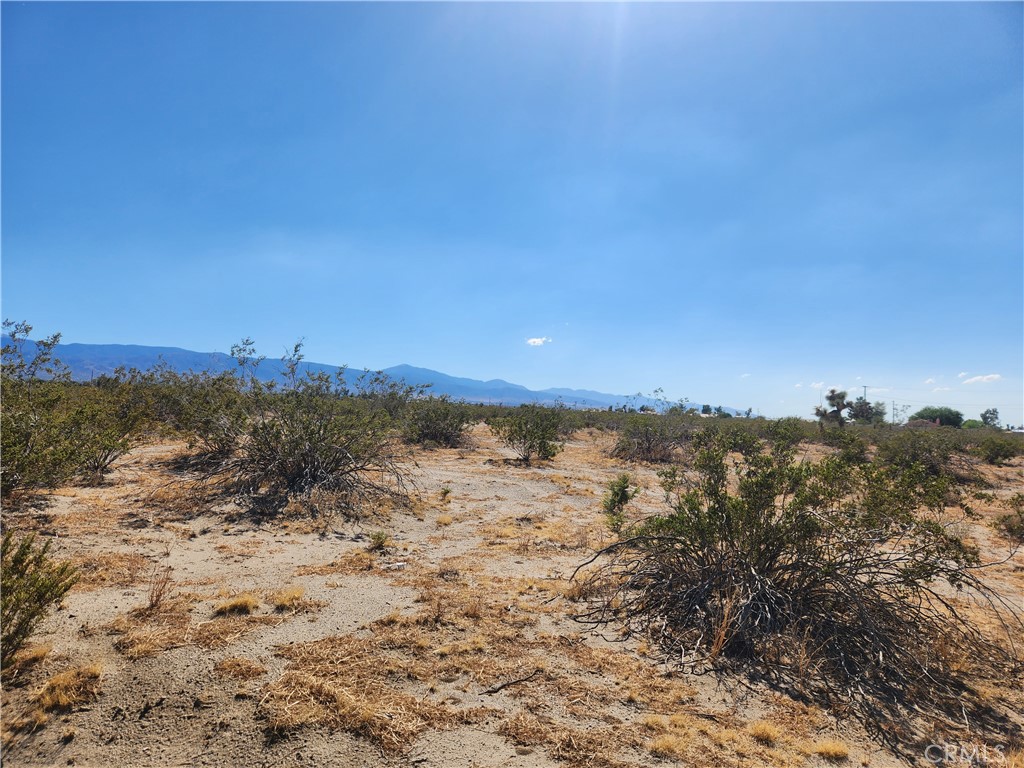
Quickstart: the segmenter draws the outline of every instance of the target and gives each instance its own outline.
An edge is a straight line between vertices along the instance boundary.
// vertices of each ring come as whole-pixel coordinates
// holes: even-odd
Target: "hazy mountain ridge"
[[[622,405],[659,405],[657,401],[647,398],[565,388],[553,388],[536,391],[502,379],[482,380],[451,376],[435,370],[401,364],[382,370],[384,374],[414,386],[430,385],[429,394],[442,395],[471,402],[516,405],[526,403],[555,404],[560,402],[573,407],[596,408],[618,407]],[[138,345],[69,343],[57,345],[53,353],[70,369],[73,379],[83,382],[102,375],[111,375],[120,367],[146,370],[162,363],[177,372],[202,372],[218,373],[235,369],[238,365],[230,355],[218,352],[198,352],[181,348]],[[263,380],[281,379],[285,364],[279,359],[267,357],[257,369]],[[301,371],[324,372],[333,375],[342,367],[328,364],[303,361],[299,366]],[[31,357],[36,343],[26,340],[23,347],[26,357]],[[5,333],[2,344],[7,345],[11,340]]]

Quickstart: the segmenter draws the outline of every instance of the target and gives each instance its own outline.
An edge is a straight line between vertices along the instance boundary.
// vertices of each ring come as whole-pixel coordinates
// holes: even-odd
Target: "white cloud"
[[[949,391],[952,388],[948,387],[936,387],[931,390],[933,392]]]
[[[740,375],[740,378],[747,378],[751,376],[753,374],[748,373],[744,373]]]
[[[983,383],[988,383],[998,381],[1002,378],[1000,374],[990,374],[986,375],[981,375],[972,377],[963,381],[962,384]]]
[[[819,381],[821,382],[812,382],[810,385],[811,388],[816,389],[820,389],[824,388],[824,381]]]
[[[969,372],[963,371],[959,373],[958,374],[958,378],[962,378],[961,379],[967,376]]]
[[[803,383],[801,382],[794,385],[795,388],[801,388],[803,387]]]
[[[552,339],[548,337],[535,337],[526,339],[526,343],[530,346],[538,347],[548,343],[552,342]]]
[[[933,384],[937,381],[934,378],[930,377],[924,381],[924,384],[928,385],[929,384]]]

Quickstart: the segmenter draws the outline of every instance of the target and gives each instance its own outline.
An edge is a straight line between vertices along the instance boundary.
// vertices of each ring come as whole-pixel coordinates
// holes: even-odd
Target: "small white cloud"
[[[858,381],[862,380],[862,376],[858,376],[854,379]]]
[[[924,381],[924,384],[928,385],[929,384],[933,384],[935,383],[935,379],[931,377]]]
[[[824,388],[824,381],[821,381],[817,382],[812,382],[810,385],[811,388],[816,389],[820,389]]]
[[[535,337],[526,339],[526,343],[530,346],[537,347],[542,346],[547,343],[551,343],[552,339],[548,337]]]
[[[740,378],[747,378],[751,376],[753,374],[748,373],[744,373],[740,375]]]
[[[948,387],[936,387],[931,390],[933,392],[949,391],[952,388]]]
[[[963,371],[959,373],[958,374],[958,378],[962,378],[961,379],[967,376],[969,372]]]
[[[801,388],[803,387],[803,383],[801,382],[794,385],[795,388]]]
[[[984,383],[988,383],[998,381],[1002,378],[1000,374],[990,374],[986,375],[981,375],[972,377],[963,381],[962,384]]]

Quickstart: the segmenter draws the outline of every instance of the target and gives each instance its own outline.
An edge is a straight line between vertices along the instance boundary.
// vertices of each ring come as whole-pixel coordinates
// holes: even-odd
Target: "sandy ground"
[[[256,518],[228,502],[204,498],[170,462],[185,446],[171,443],[141,447],[127,456],[101,488],[62,488],[31,506],[5,511],[4,526],[52,537],[54,554],[76,561],[84,577],[33,639],[33,647],[50,650],[4,685],[5,766],[375,766],[734,765],[739,766],[900,765],[855,724],[762,690],[676,673],[653,658],[642,643],[600,637],[573,621],[573,570],[611,537],[599,512],[608,481],[627,468],[646,488],[630,507],[636,516],[664,509],[655,472],[608,459],[609,436],[581,432],[553,461],[529,468],[508,463],[511,455],[480,424],[467,449],[414,452],[406,462],[414,481],[412,508],[369,513],[361,520],[284,514],[271,520]],[[96,665],[95,696],[41,717],[35,697],[55,675]],[[1024,607],[1024,558],[1018,555],[991,574],[1009,598]],[[986,471],[996,497],[1024,489],[1022,462]],[[978,503],[985,519],[969,531],[992,557],[1007,546],[986,524],[998,510],[994,502]],[[226,611],[230,602],[248,602],[249,614]],[[373,552],[374,532],[388,543]],[[828,757],[836,744],[848,757]]]

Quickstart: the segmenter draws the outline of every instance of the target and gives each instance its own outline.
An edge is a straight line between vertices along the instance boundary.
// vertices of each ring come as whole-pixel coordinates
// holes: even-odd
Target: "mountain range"
[[[482,380],[451,376],[434,370],[402,364],[381,371],[391,378],[404,380],[408,384],[416,386],[430,385],[429,393],[477,403],[498,403],[508,405],[531,403],[550,405],[558,403],[577,408],[617,408],[624,405],[660,407],[664,404],[651,398],[611,394],[594,391],[559,388],[535,390],[500,379]],[[205,371],[215,373],[236,369],[237,365],[231,355],[215,352],[197,352],[180,348],[136,345],[67,343],[56,345],[54,355],[70,369],[72,379],[85,382],[100,375],[111,375],[119,368],[147,370],[161,363],[180,373]],[[258,366],[258,375],[265,380],[281,379],[285,364],[280,360],[268,358]],[[299,370],[332,374],[340,370],[340,366],[302,361]],[[25,341],[22,348],[24,356],[29,359],[34,355],[35,342]],[[10,345],[10,337],[4,334],[3,345]]]

